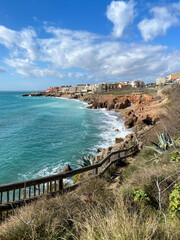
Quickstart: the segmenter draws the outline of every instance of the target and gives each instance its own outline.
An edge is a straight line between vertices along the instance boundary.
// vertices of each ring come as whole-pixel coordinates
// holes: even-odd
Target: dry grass
[[[88,240],[120,240],[118,239],[127,240],[134,240],[167,239],[171,239],[175,240],[178,239],[179,235],[177,227],[178,225],[172,227],[171,230],[173,233],[172,237],[169,231],[167,231],[164,224],[162,224],[162,219],[159,214],[152,211],[148,213],[143,210],[144,205],[141,205],[142,209],[140,212],[134,211],[129,211],[128,207],[128,203],[124,203],[121,190],[118,195],[116,192],[116,201],[114,207],[107,209],[106,214],[96,211],[94,215],[89,219],[86,220],[85,223],[81,224],[82,230],[80,237],[81,240],[87,239]]]
[[[73,234],[78,232],[78,224],[74,224],[80,221],[84,222],[86,218],[91,216],[93,209],[98,208],[103,210],[104,203],[108,204],[112,204],[113,198],[112,194],[107,187],[107,183],[103,180],[100,179],[84,185],[72,193],[61,196],[47,200],[48,199],[44,199],[30,205],[26,206],[22,208],[17,212],[15,216],[11,217],[7,222],[1,225],[0,230],[0,239],[5,240],[32,239],[32,229],[24,223],[22,221],[28,222],[34,218],[34,227],[33,225],[34,231],[35,239],[46,239],[50,240],[59,239],[72,239]]]
[[[162,211],[159,210],[158,193],[156,182],[164,179],[180,169],[179,163],[174,163],[170,161],[171,149],[159,157],[158,161],[151,161],[154,155],[153,151],[144,148],[124,169],[116,188],[110,188],[110,183],[106,181],[111,178],[111,171],[106,178],[108,179],[96,179],[80,187],[75,192],[49,199],[43,199],[32,204],[19,209],[15,215],[11,217],[8,221],[0,226],[0,240],[27,240],[31,239],[42,240],[135,240],[180,240],[180,219],[170,213],[168,209],[169,203],[169,195],[172,191],[172,186],[163,194],[161,199],[162,205]],[[168,129],[177,136],[179,127],[178,117],[174,117],[175,108],[179,117],[179,106],[174,105],[171,116],[169,116],[169,124]],[[134,200],[133,194],[133,187],[144,190],[150,199],[149,202]],[[171,184],[178,177],[175,175],[163,183],[162,190]],[[178,88],[173,95],[170,89],[172,103],[179,101]],[[166,225],[162,212],[166,215],[167,221]],[[176,124],[173,127],[172,122]]]
[[[164,168],[158,162],[155,167],[152,165],[145,168],[140,167],[138,170],[134,171],[132,175],[125,179],[123,185],[118,185],[116,189],[110,190],[109,185],[104,179],[97,179],[80,187],[74,192],[48,200],[44,199],[33,204],[20,209],[15,216],[11,217],[7,223],[3,224],[0,228],[0,239],[5,240],[32,239],[32,229],[20,220],[27,222],[34,219],[34,223],[33,228],[35,239],[46,240],[64,239],[69,240],[120,240],[148,240],[152,239],[156,240],[178,240],[180,236],[179,226],[180,219],[172,217],[167,210],[168,204],[163,205],[167,218],[168,230],[166,227],[163,216],[156,205],[156,208],[153,203],[146,204],[143,202],[134,201],[132,194],[132,186],[144,189],[148,192],[152,199],[157,197],[157,191],[154,185],[154,178],[162,179],[172,172],[176,170],[175,164]],[[166,201],[169,196],[165,196]],[[141,157],[144,155],[141,152]]]

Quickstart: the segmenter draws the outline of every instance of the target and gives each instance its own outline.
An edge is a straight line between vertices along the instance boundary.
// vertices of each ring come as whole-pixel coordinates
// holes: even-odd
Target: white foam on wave
[[[20,181],[21,181],[29,179],[34,179],[46,176],[50,176],[59,173],[57,172],[63,170],[65,166],[69,164],[70,166],[70,162],[64,162],[66,163],[60,162],[62,163],[56,164],[54,162],[54,164],[50,166],[49,165],[42,167],[44,168],[38,171],[39,172],[34,173],[34,171],[30,171],[27,173],[23,174],[19,174],[18,178],[19,180]],[[73,179],[71,178],[69,179],[65,179],[64,182],[69,183],[73,183]]]
[[[106,147],[114,145],[115,138],[125,138],[127,134],[131,133],[133,131],[129,129],[126,129],[124,124],[124,120],[119,118],[120,114],[113,111],[108,111],[104,109],[100,109],[100,110],[103,114],[101,119],[100,117],[100,122],[101,120],[103,124],[101,124],[100,129],[101,133],[98,135],[101,137],[101,141],[94,147],[97,148],[106,148]],[[115,131],[115,129],[117,129],[120,131]]]
[[[132,132],[130,129],[126,129],[124,125],[124,120],[119,118],[120,115],[121,114],[113,111],[108,111],[105,109],[89,109],[89,111],[93,111],[98,113],[102,113],[103,114],[98,114],[98,123],[100,132],[101,133],[97,132],[98,136],[100,139],[98,143],[91,149],[90,150],[89,154],[91,153],[95,154],[95,149],[99,148],[101,149],[110,146],[114,145],[115,138],[121,137],[123,138],[128,134]],[[59,171],[63,169],[67,164],[71,165],[73,163],[69,162],[65,162],[61,161],[60,163],[55,163],[51,165],[47,164],[42,169],[35,173],[33,170],[28,172],[28,173],[21,175],[18,176],[19,180],[23,180],[48,176],[55,174]],[[70,100],[79,102],[86,106],[89,104],[87,104],[75,99],[63,98],[58,98],[61,99]],[[54,148],[58,145],[61,145],[61,143],[52,143],[52,148]],[[65,180],[65,182],[73,183],[73,178]],[[79,106],[83,109],[85,107]],[[115,131],[115,129],[117,129],[120,131]],[[87,132],[83,133],[87,135]]]

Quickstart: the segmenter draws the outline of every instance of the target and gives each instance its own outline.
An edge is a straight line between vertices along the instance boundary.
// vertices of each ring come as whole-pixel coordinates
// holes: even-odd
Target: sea
[[[79,167],[78,162],[82,156],[89,154],[94,156],[97,148],[101,149],[113,145],[116,137],[125,137],[130,131],[125,129],[123,120],[119,118],[119,114],[112,111],[107,111],[104,109],[97,110],[87,109],[87,104],[79,101],[62,98],[40,97],[22,97],[26,92],[0,92],[0,185],[55,174],[62,169],[68,164],[74,169]],[[119,128],[119,132],[114,130]]]

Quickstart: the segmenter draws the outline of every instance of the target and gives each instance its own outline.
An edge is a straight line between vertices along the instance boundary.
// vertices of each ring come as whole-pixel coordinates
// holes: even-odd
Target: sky
[[[10,91],[44,90],[50,86],[73,85],[91,83],[142,80],[147,83],[151,82],[155,82],[158,77],[165,76],[175,72],[180,72],[180,1],[166,0],[136,0],[122,1],[100,0],[0,0],[0,91]]]

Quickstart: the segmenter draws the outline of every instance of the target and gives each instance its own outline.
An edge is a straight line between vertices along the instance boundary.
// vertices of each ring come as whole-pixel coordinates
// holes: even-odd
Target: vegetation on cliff
[[[0,227],[0,239],[5,240],[31,239],[52,240],[58,240],[62,239],[71,240],[76,239],[85,240],[120,240],[118,239],[137,240],[151,239],[160,240],[180,240],[180,163],[179,159],[180,149],[180,103],[180,97],[178,93],[179,89],[168,89],[166,95],[170,96],[167,103],[159,106],[165,114],[160,116],[159,120],[156,124],[149,127],[145,135],[142,134],[139,138],[144,143],[144,147],[135,157],[126,159],[125,163],[120,169],[120,174],[114,179],[113,171],[103,179],[97,179],[86,183],[73,192],[47,200],[43,199],[30,205],[17,210],[16,214]],[[163,131],[165,125],[168,132],[174,143],[172,147],[168,147],[162,153],[157,153],[152,149],[146,148],[145,145],[150,146],[149,139],[156,144],[161,140],[157,138]],[[83,178],[79,177],[76,181]]]

